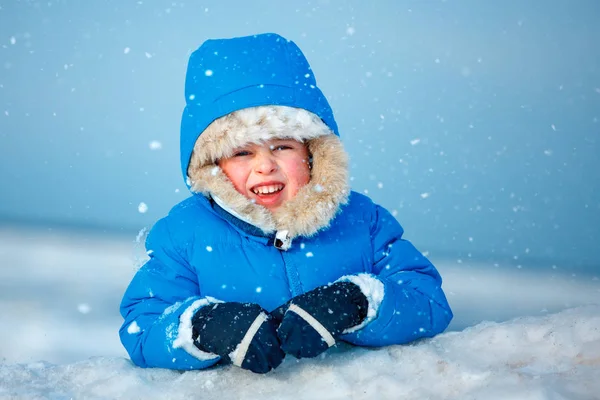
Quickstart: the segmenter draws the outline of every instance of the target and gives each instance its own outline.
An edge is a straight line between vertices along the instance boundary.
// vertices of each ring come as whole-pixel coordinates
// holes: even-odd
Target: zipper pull
[[[291,247],[292,241],[292,240],[289,235],[289,231],[287,230],[283,230],[276,232],[275,240],[274,241],[274,245],[277,249],[281,250],[286,251]]]

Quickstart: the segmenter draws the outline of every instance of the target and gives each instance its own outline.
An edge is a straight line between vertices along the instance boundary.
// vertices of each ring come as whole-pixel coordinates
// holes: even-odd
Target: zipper
[[[302,287],[299,276],[298,270],[291,255],[286,251],[291,247],[292,241],[287,230],[277,231],[274,242],[274,247],[279,251],[282,258],[292,298],[303,293]]]

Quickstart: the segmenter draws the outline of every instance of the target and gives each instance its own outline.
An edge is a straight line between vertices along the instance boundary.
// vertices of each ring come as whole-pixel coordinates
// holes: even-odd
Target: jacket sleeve
[[[196,273],[189,266],[186,254],[188,250],[185,241],[172,239],[167,218],[158,221],[152,229],[146,241],[146,248],[150,258],[134,276],[124,295],[120,308],[124,321],[119,333],[121,341],[134,363],[141,367],[156,367],[180,370],[201,369],[211,366],[219,360],[218,356],[198,350],[193,344],[192,337],[191,318],[197,309],[216,300],[201,297]],[[179,248],[174,243],[181,243],[186,249]]]
[[[440,274],[427,258],[420,253],[409,241],[402,239],[403,229],[394,217],[386,209],[375,205],[375,214],[372,220],[370,235],[373,247],[373,260],[372,273],[343,277],[360,285],[369,301],[369,313],[364,323],[345,334],[341,339],[357,345],[370,346],[379,346],[407,343],[423,337],[431,337],[445,330],[453,317],[451,310],[441,287],[442,281]]]

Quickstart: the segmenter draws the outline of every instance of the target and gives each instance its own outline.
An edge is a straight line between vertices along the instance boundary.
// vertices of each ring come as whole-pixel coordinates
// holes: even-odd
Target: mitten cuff
[[[342,282],[347,281],[356,284],[367,299],[368,305],[367,317],[358,325],[349,328],[343,331],[344,334],[350,333],[358,330],[364,327],[376,318],[379,309],[384,297],[384,284],[378,278],[371,274],[363,273],[353,275],[347,275],[340,278],[335,282]]]
[[[192,324],[192,319],[197,310],[208,305],[223,302],[208,296],[206,297],[195,301],[181,314],[177,337],[174,342],[173,347],[183,349],[189,354],[202,361],[210,360],[219,357],[217,354],[206,352],[199,349],[194,344]]]

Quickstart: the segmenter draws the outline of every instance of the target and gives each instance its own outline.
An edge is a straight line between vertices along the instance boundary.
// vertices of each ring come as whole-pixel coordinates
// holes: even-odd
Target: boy
[[[261,374],[279,366],[287,353],[297,358],[317,356],[340,340],[361,346],[380,346],[405,343],[442,332],[453,317],[441,287],[441,278],[434,266],[402,236],[403,230],[389,212],[348,187],[347,157],[341,143],[332,110],[317,84],[306,58],[294,43],[272,33],[252,36],[208,41],[190,56],[185,86],[186,104],[181,123],[181,165],[184,178],[193,195],[176,206],[151,229],[146,245],[150,258],[131,281],[120,307],[125,320],[120,331],[121,340],[135,365],[183,370],[207,368],[218,363],[229,363]]]

